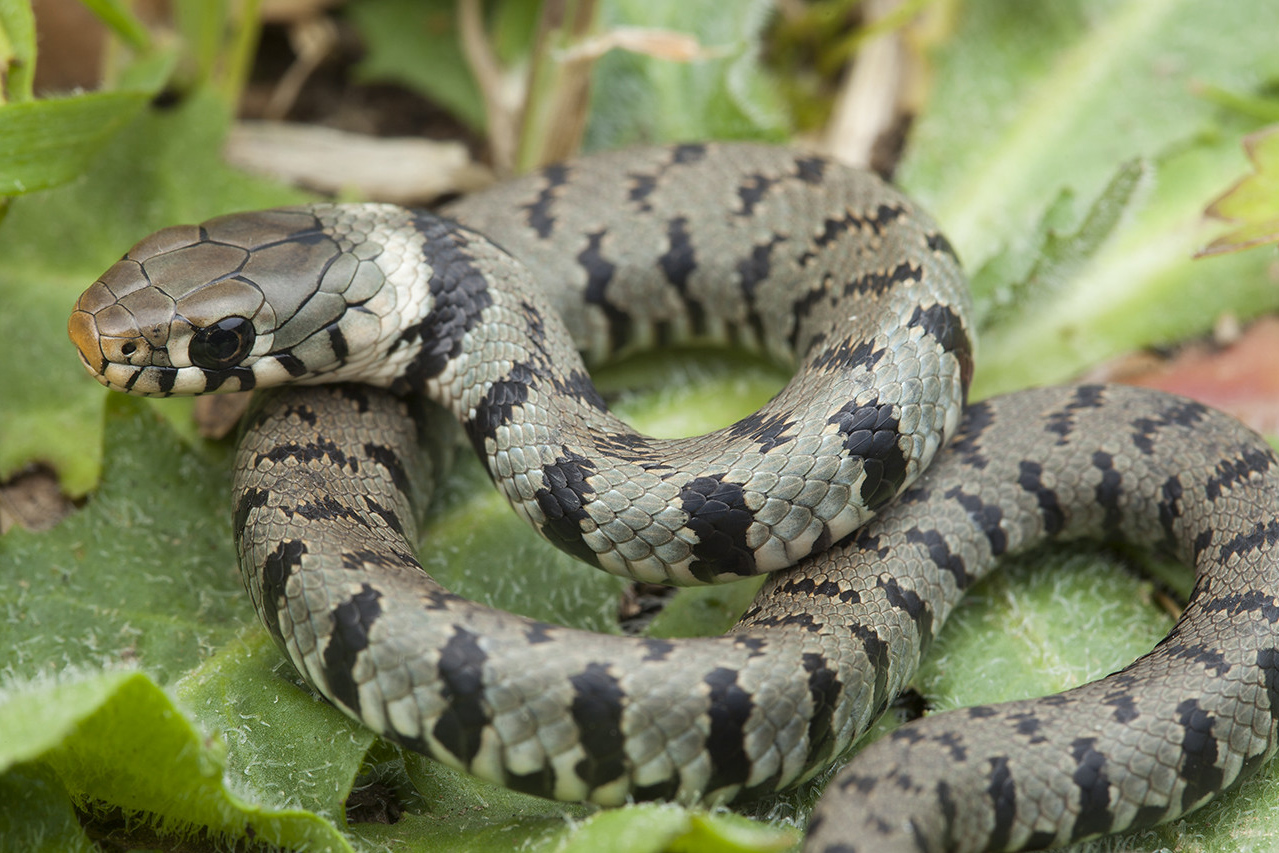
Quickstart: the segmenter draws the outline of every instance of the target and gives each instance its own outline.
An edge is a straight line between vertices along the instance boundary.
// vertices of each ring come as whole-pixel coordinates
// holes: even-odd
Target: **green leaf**
[[[629,26],[672,30],[693,35],[704,50],[715,56],[685,63],[613,50],[600,59],[594,72],[591,105],[583,149],[589,151],[642,143],[717,138],[782,140],[789,128],[789,120],[775,85],[759,62],[761,33],[772,11],[772,4],[761,0],[736,3],[731,14],[726,14],[724,5],[714,0],[616,0],[603,4],[601,25],[605,28]]]
[[[0,626],[0,648],[7,649],[6,672],[29,678],[66,667],[92,667],[120,661],[142,660],[150,673],[167,682],[199,663],[203,652],[231,641],[244,623],[244,607],[229,530],[227,453],[223,447],[197,453],[186,448],[148,404],[122,396],[109,399],[104,439],[113,447],[103,485],[87,508],[60,524],[55,535],[37,535],[16,528],[0,539],[0,594],[6,618]],[[186,608],[174,609],[175,596]]]
[[[118,89],[39,100],[32,99],[31,87],[35,61],[34,24],[28,3],[17,0],[0,0],[0,61],[9,65],[9,97],[15,103],[0,105],[0,196],[20,195],[63,184],[81,175],[106,142],[143,108],[167,81],[177,57],[176,49],[152,50],[149,33],[117,0],[92,0],[89,7],[118,35],[140,52],[139,57],[123,66]]]
[[[1034,6],[970,0],[958,18],[959,29],[939,52],[930,106],[917,123],[897,178],[935,214],[969,269],[981,269],[1000,254],[1023,257],[1046,240],[1047,210],[1064,197],[1068,208],[1053,212],[1056,228],[1081,222],[1122,163],[1140,159],[1152,168],[1152,186],[1075,267],[1054,298],[984,338],[974,394],[982,396],[1025,385],[1059,381],[1100,360],[1131,349],[1204,333],[1223,311],[1245,318],[1279,306],[1279,294],[1266,279],[1266,259],[1258,254],[1189,262],[1206,235],[1201,213],[1208,199],[1239,172],[1236,137],[1256,127],[1256,119],[1196,95],[1202,82],[1244,93],[1260,91],[1279,76],[1279,58],[1269,34],[1279,29],[1279,6],[1259,0],[1214,5],[1185,0],[1077,0]],[[979,276],[979,300],[1014,282]]]
[[[693,35],[713,57],[685,63],[613,50],[600,59],[593,74],[593,97],[584,148],[592,150],[646,141],[710,138],[782,138],[789,124],[775,87],[759,63],[760,37],[773,6],[765,0],[738,4],[730,15],[715,0],[614,0],[601,4],[600,26],[605,29],[622,26],[667,29]],[[437,0],[424,4],[410,0],[371,0],[351,6],[349,13],[370,47],[359,71],[363,79],[401,82],[431,97],[474,129],[484,127],[483,103],[458,46],[452,2]],[[515,67],[526,58],[535,22],[521,12],[522,4],[497,4],[489,22],[500,58]]]
[[[1048,300],[1066,290],[1090,257],[1098,251],[1128,213],[1138,206],[1141,187],[1149,182],[1149,171],[1142,162],[1132,161],[1121,166],[1074,231],[1063,234],[1055,223],[1067,216],[1073,199],[1069,191],[1063,191],[1041,220],[1038,231],[1041,238],[1031,250],[1016,252],[1010,246],[972,275],[972,289],[986,298],[977,304],[978,326],[983,336],[1022,319],[1025,315],[1042,308]],[[1029,271],[1018,271],[1028,265]]]
[[[1047,550],[1027,558],[1006,561],[1000,571],[983,582],[962,601],[933,648],[914,683],[927,695],[938,697],[933,703],[939,710],[1055,693],[1116,671],[1151,649],[1173,627],[1173,616],[1156,606],[1154,585],[1103,552],[1064,553]],[[1121,624],[1127,628],[1118,635],[1110,627]],[[1185,581],[1190,573],[1182,569],[1180,580]]]
[[[77,817],[69,796],[54,772],[45,765],[31,764],[17,767],[0,775],[0,794],[6,807],[0,810],[0,842],[6,849],[26,851],[33,853],[100,853],[101,848],[87,837]]]
[[[250,804],[228,788],[224,776],[225,751],[220,740],[209,740],[150,678],[141,673],[104,672],[92,675],[9,686],[0,703],[0,726],[21,737],[6,738],[0,757],[0,767],[8,770],[18,763],[18,772],[0,775],[1,784],[9,788],[34,776],[53,789],[55,779],[68,797],[51,790],[40,798],[43,820],[12,820],[1,837],[7,849],[18,849],[19,839],[51,835],[85,848],[84,837],[68,827],[66,803],[76,802],[91,810],[111,806],[127,814],[146,813],[166,832],[179,835],[199,830],[226,837],[253,837],[270,844],[333,850],[351,850],[334,825],[300,808],[271,808]]]
[[[70,181],[84,171],[91,157],[99,151],[103,144],[146,104],[150,96],[140,92],[107,92],[12,104],[0,108],[0,195],[16,195],[45,189]]]

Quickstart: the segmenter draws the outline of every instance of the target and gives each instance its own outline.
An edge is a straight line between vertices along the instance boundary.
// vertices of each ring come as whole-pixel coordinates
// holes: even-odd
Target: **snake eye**
[[[235,366],[247,355],[255,340],[255,331],[252,324],[243,317],[228,317],[210,326],[197,329],[190,343],[188,353],[192,365],[209,370],[220,370]]]

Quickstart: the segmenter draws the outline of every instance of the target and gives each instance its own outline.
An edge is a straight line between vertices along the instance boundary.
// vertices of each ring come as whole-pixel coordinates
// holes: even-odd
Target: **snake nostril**
[[[130,342],[122,345],[121,352],[125,357],[132,356],[137,350],[136,344]]]

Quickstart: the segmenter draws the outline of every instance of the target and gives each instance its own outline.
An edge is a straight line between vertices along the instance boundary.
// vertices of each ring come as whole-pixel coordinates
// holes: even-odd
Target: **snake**
[[[87,371],[109,388],[150,397],[265,388],[245,421],[235,460],[233,518],[242,576],[262,622],[301,676],[334,706],[389,739],[479,777],[542,797],[614,805],[647,798],[722,805],[804,784],[839,762],[903,689],[958,599],[1004,558],[1052,542],[1093,539],[1170,554],[1196,570],[1195,587],[1172,631],[1151,652],[1111,676],[1054,696],[927,714],[865,747],[831,778],[807,825],[807,852],[1035,850],[1167,821],[1198,807],[1263,767],[1275,751],[1279,709],[1279,460],[1261,437],[1225,414],[1164,392],[1101,383],[1042,388],[965,404],[973,369],[972,303],[956,253],[926,213],[879,177],[803,151],[746,143],[692,143],[597,154],[550,167],[428,212],[374,204],[315,204],[236,214],[162,230],[138,243],[78,298],[68,329]],[[415,555],[427,463],[421,395],[452,413],[498,489],[541,536],[586,563],[635,580],[692,585],[770,573],[753,604],[725,636],[676,639],[586,633],[489,608],[447,591],[425,573]],[[639,434],[609,413],[585,366],[647,349],[705,343],[751,347],[793,367],[794,378],[758,412],[704,436],[659,440]]]

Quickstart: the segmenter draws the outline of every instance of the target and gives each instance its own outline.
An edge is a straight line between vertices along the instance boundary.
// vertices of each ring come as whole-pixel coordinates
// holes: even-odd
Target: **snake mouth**
[[[110,383],[102,371],[106,364],[98,365],[91,363],[84,353],[80,351],[79,356],[80,360],[86,371],[92,378],[100,384],[109,389],[119,391],[123,389]]]

